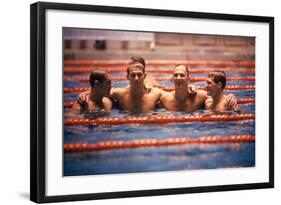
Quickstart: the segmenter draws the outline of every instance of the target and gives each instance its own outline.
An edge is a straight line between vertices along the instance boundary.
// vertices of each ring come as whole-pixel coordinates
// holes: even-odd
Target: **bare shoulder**
[[[171,92],[163,91],[161,95],[161,101],[173,100],[175,95],[174,91]]]
[[[197,94],[198,94],[202,96],[207,96],[207,92],[204,90],[197,90]]]
[[[107,97],[103,97],[102,102],[108,104],[108,103],[112,103],[111,99]]]
[[[112,109],[112,103],[111,99],[110,99],[107,97],[103,97],[103,99],[102,100],[104,109],[106,112],[110,112]]]
[[[165,92],[165,91],[162,90],[162,89],[155,87],[147,87],[148,91],[156,94],[161,94]]]
[[[206,100],[208,96],[207,97],[207,92],[204,90],[198,90],[197,93],[197,97],[201,98]]]
[[[128,88],[111,88],[110,94],[112,97],[116,97],[120,95],[123,95],[128,92]]]

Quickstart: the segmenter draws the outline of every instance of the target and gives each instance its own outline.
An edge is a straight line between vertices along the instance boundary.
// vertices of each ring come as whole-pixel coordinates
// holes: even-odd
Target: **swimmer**
[[[121,110],[128,111],[132,113],[145,113],[153,111],[156,107],[159,100],[162,92],[159,88],[151,87],[145,84],[146,75],[145,70],[145,60],[139,57],[134,57],[130,59],[127,68],[127,73],[126,77],[129,82],[129,86],[126,88],[112,88],[110,93],[110,97],[112,100],[117,102],[117,108]],[[78,102],[82,103],[88,100],[87,99],[88,91],[81,93],[78,97]]]
[[[171,92],[167,92],[163,91],[160,100],[161,105],[168,111],[174,111],[193,112],[197,110],[204,109],[206,108],[206,104],[208,97],[206,91],[202,90],[193,91],[194,87],[189,85],[189,69],[184,65],[180,64],[175,66],[172,81],[173,79],[175,90]],[[234,95],[230,95],[225,98],[227,106],[233,106],[237,104],[237,101]]]
[[[228,99],[227,98],[224,94],[224,90],[226,83],[226,77],[224,72],[222,71],[218,71],[214,70],[216,71],[211,72],[208,74],[208,78],[206,80],[206,88],[208,97],[205,104],[206,108],[206,109],[215,111],[219,112],[232,111],[238,111],[238,105],[233,103],[228,103]]]
[[[111,82],[109,74],[107,72],[99,70],[95,70],[90,74],[89,79],[90,84],[91,88],[90,88],[86,97],[87,99],[82,102],[79,101],[72,106],[72,113],[87,113],[104,112],[108,113],[111,112],[112,106],[112,101],[108,97],[110,93],[111,87]]]
[[[144,82],[145,86],[149,87],[153,87],[157,86],[158,88],[159,84],[154,80],[156,79],[152,76],[146,76],[144,80]],[[145,69],[146,65],[145,60],[143,58],[135,56],[136,57],[131,57],[131,58],[128,64],[137,63],[141,63]]]
[[[112,89],[110,96],[118,102],[118,108],[121,110],[125,110],[129,111],[133,113],[146,113],[155,110],[156,107],[161,95],[161,90],[157,88],[151,87],[145,84],[146,75],[145,71],[145,67],[143,63],[139,61],[133,60],[132,58],[128,64],[127,70],[127,74],[126,76],[129,82],[129,87],[125,88],[118,88]]]
[[[166,110],[171,111],[175,111],[192,112],[199,109],[204,109],[205,101],[207,98],[206,92],[201,90],[197,90],[196,92],[192,91],[192,90],[189,85],[189,71],[187,67],[185,65],[179,64],[180,65],[176,65],[173,73],[173,77],[172,80],[174,84],[175,90],[171,92],[166,92],[164,91],[161,96],[160,101],[161,104]]]

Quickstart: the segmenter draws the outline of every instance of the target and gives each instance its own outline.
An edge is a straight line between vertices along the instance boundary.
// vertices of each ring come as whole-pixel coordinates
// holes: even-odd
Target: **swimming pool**
[[[255,166],[255,142],[233,142],[231,143],[201,143],[181,144],[166,146],[142,146],[135,148],[129,148],[109,149],[94,151],[64,152],[63,154],[64,176],[128,173],[141,172],[168,171],[224,168],[251,167]],[[130,142],[134,140],[144,140],[153,139],[158,140],[173,139],[181,137],[186,137],[194,139],[206,136],[218,136],[228,138],[229,136],[246,135],[250,135],[255,136],[255,119],[246,119],[248,120],[201,122],[153,123],[144,124],[142,123],[118,124],[92,125],[82,125],[64,126],[64,144],[75,143],[96,144],[102,142],[120,141],[125,142]],[[157,109],[155,112],[141,115],[146,117],[165,116],[198,116],[205,115],[207,111],[200,110],[190,114],[181,112],[175,113],[168,112],[163,109]],[[244,90],[225,90],[226,94],[232,93],[236,95],[237,99],[244,98],[255,98],[255,89]],[[64,88],[83,87],[89,87],[88,83],[75,80],[64,80]],[[255,102],[252,102],[239,105],[242,113],[255,114]],[[129,114],[114,109],[108,118],[129,118]],[[227,85],[255,85],[255,81],[232,80],[227,82]],[[76,101],[78,93],[64,93],[64,102],[71,102]],[[240,73],[235,71],[227,73],[227,77],[238,76],[254,76],[254,73]],[[128,81],[122,80],[112,82],[112,87],[124,87],[128,85]],[[167,73],[148,73],[147,75],[158,77],[159,75],[168,79],[172,74]],[[65,74],[65,76],[75,79],[75,77],[88,77],[88,74]],[[172,82],[168,80],[158,82],[162,86],[173,86]],[[206,77],[207,73],[192,73],[190,77]],[[112,73],[112,78],[124,77],[126,73]],[[70,119],[67,115],[69,108],[64,108],[65,120]],[[205,86],[205,82],[194,82],[193,84],[200,86]],[[201,68],[211,68],[205,66],[203,67],[194,67],[194,69]],[[235,66],[231,69],[235,70]]]

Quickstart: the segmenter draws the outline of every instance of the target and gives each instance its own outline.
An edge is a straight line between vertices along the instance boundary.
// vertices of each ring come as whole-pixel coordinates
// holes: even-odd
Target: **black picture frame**
[[[115,7],[91,5],[56,3],[39,2],[31,5],[30,10],[30,61],[31,65],[30,76],[30,120],[30,199],[35,202],[39,203],[69,201],[107,199],[114,198],[135,197],[161,195],[180,194],[204,192],[239,190],[251,189],[270,188],[274,188],[274,18],[262,16],[234,15],[213,13],[191,12],[184,11],[162,10],[138,8]],[[46,109],[46,94],[45,96],[46,84],[45,78],[46,70],[45,46],[46,32],[46,11],[50,9],[54,10],[75,11],[92,12],[139,15],[166,17],[174,17],[200,19],[207,19],[233,21],[241,21],[265,23],[269,25],[269,106],[268,110],[269,118],[269,181],[260,183],[238,184],[233,184],[217,186],[190,187],[182,188],[174,188],[151,190],[136,190],[116,192],[96,193],[50,196],[46,196],[46,165],[45,161],[46,157],[46,129],[45,125]]]

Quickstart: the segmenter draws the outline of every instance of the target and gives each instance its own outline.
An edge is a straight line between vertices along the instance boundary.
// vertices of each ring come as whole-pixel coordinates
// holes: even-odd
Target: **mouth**
[[[175,84],[176,87],[183,87],[184,86],[184,82],[182,81],[176,81]]]
[[[141,85],[141,82],[137,81],[135,81],[131,84],[138,86]]]

